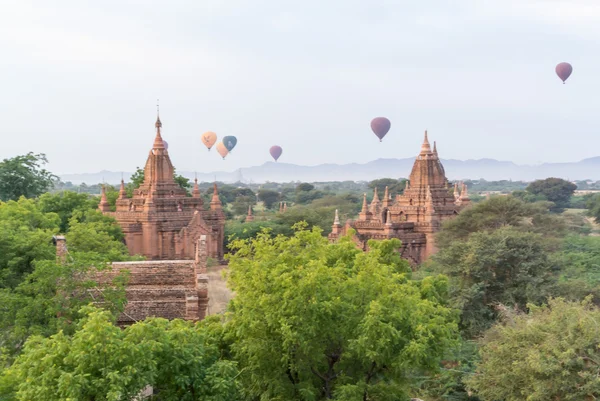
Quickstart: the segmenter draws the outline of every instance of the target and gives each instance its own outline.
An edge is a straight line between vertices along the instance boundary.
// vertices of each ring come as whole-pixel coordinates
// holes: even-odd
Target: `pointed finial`
[[[380,202],[378,194],[378,190],[376,186],[374,189],[374,195],[372,201],[372,203],[378,203]]]
[[[98,207],[100,211],[105,212],[111,211],[110,210],[110,206],[108,202],[106,194],[105,186],[104,183],[101,187],[101,199]]]
[[[387,212],[386,221],[386,226],[392,226],[392,217],[391,212],[388,208]]]
[[[119,199],[125,199],[126,195],[125,187],[123,178],[122,177],[121,182],[119,194]]]
[[[339,209],[336,209],[335,212],[334,221],[333,225],[336,226],[342,225],[340,223],[339,217],[338,210]]]
[[[248,216],[252,216],[252,205],[249,205],[248,210]]]
[[[199,191],[198,181],[196,177],[194,180],[194,187],[192,193],[192,197],[196,198],[200,198],[200,189]]]
[[[210,204],[212,210],[219,209],[220,209],[222,205],[219,196],[216,182],[214,182],[213,187],[213,193],[212,198]]]
[[[437,150],[436,141],[434,141],[433,151],[434,155],[438,156],[436,155],[438,155]]]
[[[421,154],[430,154],[431,152],[431,148],[428,139],[428,134],[426,129],[424,135],[424,140],[421,149]]]

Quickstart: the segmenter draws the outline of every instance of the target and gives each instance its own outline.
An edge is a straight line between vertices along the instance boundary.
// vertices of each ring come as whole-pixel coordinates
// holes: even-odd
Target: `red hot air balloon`
[[[381,143],[383,137],[387,134],[391,126],[391,123],[387,118],[383,117],[376,117],[378,118],[374,118],[371,122],[371,128],[375,134],[380,140]]]
[[[282,148],[280,146],[274,145],[276,146],[272,146],[269,151],[272,157],[277,161],[280,156],[281,156],[282,152]]]
[[[566,62],[562,62],[557,65],[555,69],[556,73],[561,80],[562,80],[564,84],[571,74],[573,70],[572,66],[568,63]]]

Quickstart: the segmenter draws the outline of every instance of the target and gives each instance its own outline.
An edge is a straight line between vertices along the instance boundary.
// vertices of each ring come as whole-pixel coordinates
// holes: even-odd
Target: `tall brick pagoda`
[[[356,231],[355,240],[362,249],[367,250],[367,240],[372,239],[383,239],[398,238],[402,241],[401,255],[414,265],[418,265],[436,251],[434,239],[434,234],[440,230],[442,222],[455,216],[465,207],[470,204],[466,186],[462,183],[460,194],[456,183],[453,196],[450,192],[444,168],[439,158],[435,142],[432,151],[426,131],[421,150],[415,161],[404,193],[392,199],[386,188],[381,201],[376,189],[370,205],[365,194],[362,209],[357,220],[349,220],[343,226],[340,222],[337,212],[329,239],[333,241],[346,234],[351,227]]]
[[[132,198],[127,198],[123,180],[116,204],[116,212],[111,212],[103,189],[99,209],[105,214],[115,217],[122,228],[130,254],[140,254],[151,260],[193,260],[196,252],[196,245],[201,236],[205,236],[208,257],[222,260],[224,252],[224,227],[225,217],[215,184],[212,198],[209,209],[205,210],[196,179],[191,197],[187,196],[186,191],[174,181],[174,169],[161,135],[162,122],[157,116],[155,139],[144,168],[144,182],[134,192]]]

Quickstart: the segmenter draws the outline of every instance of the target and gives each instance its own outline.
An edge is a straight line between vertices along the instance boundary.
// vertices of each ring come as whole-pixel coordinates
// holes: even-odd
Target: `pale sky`
[[[268,148],[276,143],[284,148],[280,162],[313,165],[323,163],[363,163],[379,158],[405,158],[417,155],[425,128],[437,143],[441,158],[458,159],[492,158],[523,163],[576,161],[600,155],[600,0],[431,0],[411,1],[389,0],[179,0],[61,0],[51,1],[3,0],[0,20],[2,140],[0,159],[32,151],[47,153],[53,173],[131,171],[144,163],[153,140],[158,97],[164,137],[169,143],[171,157],[178,170],[195,171],[233,170],[269,162]],[[238,137],[238,145],[225,161],[202,146],[199,135],[208,130]],[[370,130],[371,118],[386,115],[393,125],[381,144]],[[575,71],[564,86],[554,72],[556,63],[570,61]]]

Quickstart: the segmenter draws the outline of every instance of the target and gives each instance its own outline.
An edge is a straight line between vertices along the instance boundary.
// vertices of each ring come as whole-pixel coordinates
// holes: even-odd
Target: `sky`
[[[58,174],[107,171],[131,171],[144,163],[153,142],[157,100],[172,162],[179,171],[230,171],[271,161],[268,151],[273,144],[284,148],[280,162],[308,165],[327,163],[363,163],[380,158],[408,158],[418,154],[425,128],[437,143],[441,158],[461,160],[491,158],[526,164],[575,161],[600,155],[600,51],[600,3],[596,0],[430,0],[410,1],[384,0],[169,0],[60,0],[52,1],[4,0],[0,21],[0,63],[2,139],[0,159],[32,152],[47,154],[50,170]],[[238,145],[225,160],[203,146],[199,136],[207,130],[238,137]],[[381,143],[369,128],[372,117],[388,116],[392,128]],[[569,61],[575,70],[565,86],[554,73],[556,63]]]

